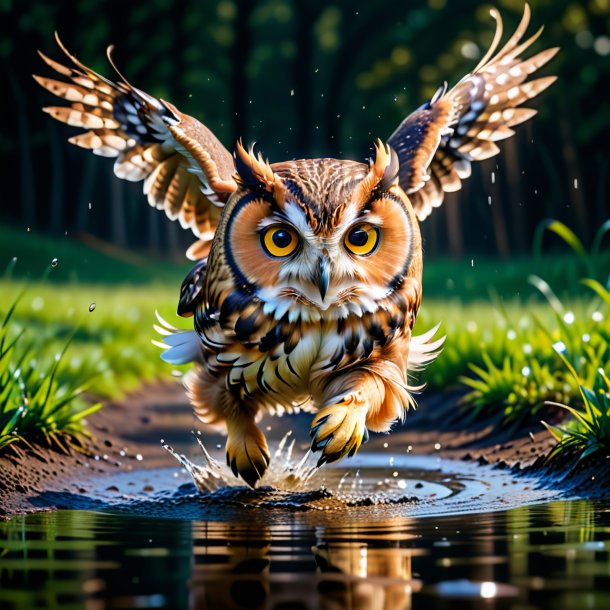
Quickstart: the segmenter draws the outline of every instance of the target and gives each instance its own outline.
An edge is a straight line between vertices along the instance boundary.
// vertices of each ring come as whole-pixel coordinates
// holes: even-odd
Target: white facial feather
[[[285,219],[275,214],[259,222],[259,230],[274,224],[288,221],[299,234],[301,245],[297,254],[283,262],[277,284],[258,288],[257,295],[264,304],[263,309],[266,314],[272,314],[278,320],[288,313],[290,322],[300,319],[313,322],[323,318],[334,319],[346,318],[351,315],[361,316],[366,312],[375,312],[378,308],[378,302],[387,297],[391,290],[387,285],[372,285],[363,277],[357,259],[347,253],[344,243],[346,233],[361,220],[380,227],[384,224],[382,218],[375,214],[360,216],[355,206],[347,206],[340,223],[331,236],[320,236],[313,232],[301,207],[295,201],[288,201],[284,209]],[[325,251],[331,261],[331,279],[326,296],[323,301],[317,287],[311,279],[315,277],[321,254]],[[349,290],[349,299],[344,297]],[[302,294],[303,299],[297,297]]]

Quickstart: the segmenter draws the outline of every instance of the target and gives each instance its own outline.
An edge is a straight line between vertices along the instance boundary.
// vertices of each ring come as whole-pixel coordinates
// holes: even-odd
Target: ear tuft
[[[375,160],[370,160],[370,165],[371,173],[375,176],[378,181],[378,187],[384,190],[388,190],[392,186],[398,182],[399,162],[398,156],[394,150],[388,145],[383,143],[379,138],[375,143]]]
[[[237,181],[250,187],[259,187],[272,192],[275,181],[275,176],[268,161],[264,160],[260,152],[256,156],[254,152],[254,143],[246,150],[240,139],[237,143],[236,149],[234,153],[234,162],[237,175]]]

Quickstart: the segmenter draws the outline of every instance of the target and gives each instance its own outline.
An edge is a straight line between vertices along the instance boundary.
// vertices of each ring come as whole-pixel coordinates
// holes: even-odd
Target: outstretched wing
[[[88,68],[68,52],[56,35],[57,43],[70,62],[69,68],[39,53],[43,60],[66,80],[59,80],[38,76],[33,76],[41,86],[70,104],[63,106],[52,106],[42,109],[57,120],[87,130],[73,137],[69,141],[98,155],[115,158],[114,173],[120,178],[131,181],[143,181],[145,194],[150,205],[163,210],[170,219],[179,221],[182,227],[190,229],[200,239],[186,252],[190,258],[197,259],[205,257],[218,222],[220,209],[236,186],[233,176],[233,157],[206,126],[162,100],[158,100],[129,84],[118,71],[120,82],[112,82]],[[109,47],[107,56],[112,63]]]
[[[496,10],[490,12],[498,24],[492,45],[477,67],[448,91],[446,85],[438,90],[432,100],[408,116],[388,139],[388,143],[397,153],[400,161],[399,182],[411,201],[420,221],[426,218],[434,208],[442,204],[444,193],[460,190],[462,180],[470,176],[472,161],[481,161],[497,154],[500,148],[494,143],[513,135],[513,127],[536,115],[536,110],[518,107],[523,103],[539,94],[557,79],[553,76],[527,80],[530,75],[550,60],[559,48],[551,48],[525,59],[519,57],[542,33],[543,27],[527,40],[522,41],[530,19],[530,7],[526,4],[521,22],[504,47],[496,52],[502,35],[502,19]]]

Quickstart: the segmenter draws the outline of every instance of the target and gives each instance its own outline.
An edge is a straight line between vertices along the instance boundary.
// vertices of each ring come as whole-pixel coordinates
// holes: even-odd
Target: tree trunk
[[[92,201],[93,187],[100,159],[90,154],[85,156],[84,163],[84,169],[82,178],[80,184],[79,194],[77,198],[77,208],[75,218],[75,228],[79,231],[84,232],[88,230],[89,223],[89,219],[91,212],[89,205],[93,205],[98,202]]]
[[[33,160],[27,109],[23,92],[10,64],[6,63],[8,78],[16,103],[15,108],[17,123],[18,142],[21,195],[22,218],[27,227],[36,227],[38,223]]]
[[[56,234],[60,234],[66,230],[68,220],[64,211],[64,186],[63,155],[67,153],[60,139],[57,126],[54,122],[49,121],[48,130],[50,137],[51,167],[51,184],[49,206],[50,215],[49,218],[49,227],[52,232]]]
[[[112,173],[110,177],[111,199],[111,233],[113,243],[122,247],[126,247],[127,243],[125,225],[125,210],[124,185],[123,181],[118,179]]]
[[[446,208],[447,226],[447,234],[450,253],[453,258],[459,258],[464,254],[462,229],[460,219],[460,195],[465,195],[461,193],[456,194],[452,193],[446,193],[444,197],[443,208]]]
[[[295,0],[294,6],[296,15],[297,49],[293,73],[293,87],[295,96],[297,117],[295,127],[296,143],[294,154],[297,158],[304,158],[312,156],[313,113],[312,52],[312,35],[313,25],[317,12],[310,2]]]
[[[498,172],[496,168],[496,161],[492,158],[491,160],[482,162],[483,167],[481,173],[482,177],[489,176],[490,183],[488,187],[484,178],[484,187],[488,188],[491,199],[490,209],[492,218],[495,242],[498,255],[504,259],[508,259],[510,252],[508,234],[505,217],[502,208],[502,202],[501,191],[499,187]]]
[[[582,239],[586,240],[589,236],[589,215],[586,208],[586,203],[583,194],[583,184],[577,150],[575,146],[571,123],[565,113],[562,113],[559,120],[559,124],[563,142],[563,156],[568,170],[567,180],[565,180],[567,192],[571,194],[570,199],[573,205],[579,234]]]
[[[231,54],[232,68],[230,83],[230,90],[232,94],[232,100],[231,104],[232,112],[231,119],[233,123],[233,134],[232,141],[233,145],[240,138],[247,137],[247,117],[248,81],[245,69],[251,48],[251,33],[249,23],[253,5],[253,0],[241,0],[234,25],[234,41]]]
[[[507,192],[509,193],[508,204],[509,205],[512,219],[512,230],[511,232],[514,249],[519,252],[523,252],[527,249],[528,240],[521,174],[518,151],[517,139],[519,135],[509,138],[504,143],[504,157],[506,164],[506,178]]]

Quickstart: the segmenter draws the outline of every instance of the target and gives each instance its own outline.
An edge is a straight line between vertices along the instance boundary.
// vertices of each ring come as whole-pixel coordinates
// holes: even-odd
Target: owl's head
[[[290,317],[316,320],[323,316],[339,318],[376,310],[384,299],[400,287],[406,276],[419,276],[421,266],[420,237],[417,219],[407,197],[398,184],[398,159],[391,149],[380,142],[376,146],[376,157],[367,164],[331,159],[301,160],[270,164],[239,145],[235,155],[238,189],[231,197],[223,213],[219,232],[222,236],[226,261],[237,283],[264,302],[264,311],[280,319],[287,311]]]

